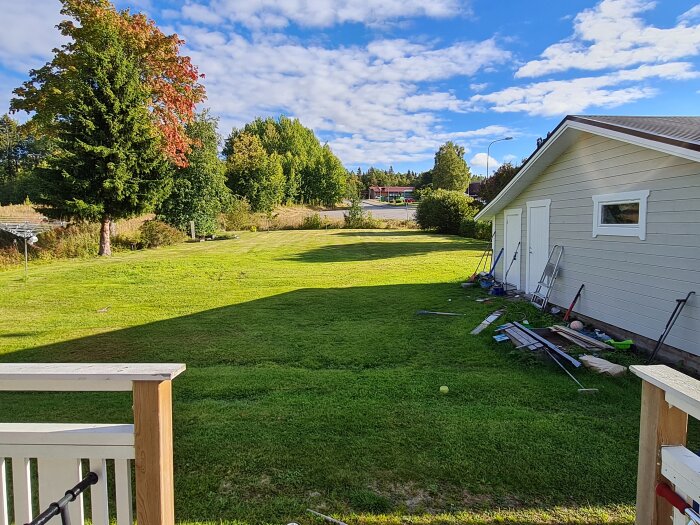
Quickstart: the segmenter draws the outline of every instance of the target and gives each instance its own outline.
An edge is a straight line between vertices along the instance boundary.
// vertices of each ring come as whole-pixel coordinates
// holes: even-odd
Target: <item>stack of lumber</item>
[[[505,333],[517,349],[524,348],[532,350],[543,348],[545,352],[551,355],[550,351],[554,352],[577,368],[581,366],[581,362],[571,356],[563,350],[551,342],[541,336],[529,328],[517,322],[503,324],[497,330]]]
[[[577,331],[565,326],[553,325],[550,330],[573,343],[589,351],[612,350],[611,346],[599,340],[587,336]]]
[[[469,333],[472,335],[476,335],[480,333],[485,329],[492,323],[498,319],[505,311],[505,309],[497,310],[490,315],[475,328]]]
[[[508,323],[501,326],[496,330],[505,333],[514,345],[516,349],[526,348],[530,350],[535,350],[543,347],[543,344],[538,341],[525,331],[520,329],[512,323]]]

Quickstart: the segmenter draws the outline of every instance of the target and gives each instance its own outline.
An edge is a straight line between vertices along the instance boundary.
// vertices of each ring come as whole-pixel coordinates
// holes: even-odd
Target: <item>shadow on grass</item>
[[[586,384],[602,389],[598,397],[582,399],[565,375],[553,366],[527,364],[494,345],[487,330],[479,337],[465,335],[501,303],[477,304],[451,283],[324,289],[304,289],[243,303],[6,354],[0,360],[19,362],[185,362],[189,370],[174,382],[174,408],[176,504],[179,520],[239,520],[250,523],[309,522],[304,510],[309,507],[348,512],[373,513],[411,508],[413,512],[517,506],[542,509],[558,504],[628,504],[634,500],[637,432],[639,403],[638,388],[631,378],[608,381],[597,376],[586,377]],[[126,422],[132,417],[129,394],[4,393],[0,393],[0,421]],[[467,314],[460,318],[416,317],[416,310],[444,308],[449,297],[451,310]],[[427,243],[415,249],[445,249],[448,245]],[[443,383],[451,388],[448,396],[438,394]],[[120,309],[114,304],[107,317]]]
[[[261,362],[316,368],[359,368],[401,365],[408,356],[401,349],[418,346],[418,340],[409,345],[406,339],[421,333],[428,319],[416,316],[416,310],[444,307],[446,298],[462,293],[455,284],[437,284],[380,286],[331,289],[302,289],[265,298],[131,327],[0,355],[0,361],[130,362],[181,361],[195,366],[244,365]],[[490,306],[472,308],[472,304],[463,303],[460,311],[467,312],[467,319],[480,322]],[[19,332],[2,334],[3,338],[28,337],[42,332]],[[114,303],[109,312],[96,314],[107,318],[122,307]],[[383,320],[393,323],[392,329],[376,325]],[[449,244],[434,243],[441,249],[448,249]],[[429,251],[433,243],[426,243]],[[368,336],[373,343],[367,345]]]
[[[39,331],[27,331],[23,332],[16,332],[4,333],[0,334],[0,338],[21,338],[35,336],[41,333],[43,333]]]
[[[334,234],[340,236],[359,237],[391,237],[429,235],[435,235],[428,232],[417,230],[362,230],[358,231],[340,231]]]
[[[461,251],[469,249],[477,250],[483,247],[483,242],[465,239],[460,242],[455,242],[451,238],[449,242],[430,241],[420,242],[399,241],[395,242],[361,242],[352,244],[334,245],[326,245],[303,252],[286,259],[299,262],[312,263],[345,262],[350,262],[402,257],[440,252]]]

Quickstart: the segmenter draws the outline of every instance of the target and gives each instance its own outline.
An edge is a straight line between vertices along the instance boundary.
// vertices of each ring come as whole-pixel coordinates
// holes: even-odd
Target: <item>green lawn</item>
[[[631,523],[633,519],[640,388],[634,377],[612,379],[576,371],[585,385],[601,389],[597,396],[578,395],[575,385],[555,366],[525,356],[491,340],[491,330],[472,337],[468,332],[498,305],[475,303],[480,291],[466,291],[457,284],[473,271],[484,245],[460,238],[403,231],[279,231],[241,234],[241,239],[181,245],[173,248],[121,254],[108,260],[75,260],[32,266],[26,285],[19,269],[0,273],[0,359],[6,361],[185,361],[189,370],[174,382],[176,511],[179,521],[236,521],[240,523],[315,523],[303,512],[307,506],[342,517],[351,523],[404,524],[401,515],[414,514],[411,523]],[[131,419],[129,394],[6,394],[0,396],[1,421],[50,421],[119,422]],[[507,319],[539,321],[527,305],[509,303]],[[463,312],[464,318],[417,317],[419,308]],[[439,385],[449,385],[450,394],[440,396]]]

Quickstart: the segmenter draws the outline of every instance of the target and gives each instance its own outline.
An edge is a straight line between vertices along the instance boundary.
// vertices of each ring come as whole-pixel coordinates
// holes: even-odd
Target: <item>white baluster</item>
[[[31,521],[33,515],[32,508],[31,487],[30,464],[29,458],[13,457],[12,460],[13,487],[15,522],[16,525],[22,525]]]
[[[126,459],[119,459],[114,461],[115,465],[116,508],[117,518],[117,525],[133,525],[133,510],[131,480],[130,460]]]
[[[92,515],[92,521],[93,525],[109,525],[108,491],[107,476],[107,463],[105,459],[91,458],[89,461],[91,471],[98,475],[98,483],[90,488]]]
[[[0,458],[0,525],[9,525],[8,505],[7,494],[7,482],[6,471],[5,458]]]

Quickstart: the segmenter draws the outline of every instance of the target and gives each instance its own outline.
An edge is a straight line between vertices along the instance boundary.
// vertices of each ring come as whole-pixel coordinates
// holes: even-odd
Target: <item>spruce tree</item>
[[[197,70],[188,57],[178,54],[183,41],[176,35],[164,35],[154,23],[141,14],[133,14],[128,10],[119,11],[107,0],[61,0],[61,14],[67,17],[57,26],[67,42],[55,50],[53,59],[37,70],[30,71],[30,78],[12,92],[11,111],[25,111],[32,115],[28,124],[56,142],[56,147],[41,175],[43,179],[42,199],[55,214],[82,219],[101,221],[100,255],[109,255],[111,251],[109,232],[111,221],[153,209],[154,202],[167,193],[170,163],[180,167],[186,166],[190,145],[184,127],[193,118],[195,104],[202,101],[205,93]]]
[[[78,65],[63,77],[63,85],[72,90],[58,116],[56,126],[57,151],[47,159],[47,166],[41,169],[41,176],[45,183],[45,200],[56,213],[101,222],[99,255],[111,255],[110,226],[112,220],[133,216],[150,209],[158,198],[167,192],[169,167],[152,124],[147,106],[149,91],[141,81],[138,67],[130,57],[114,27],[107,24],[94,23],[89,29],[89,37],[73,43],[73,57]]]

